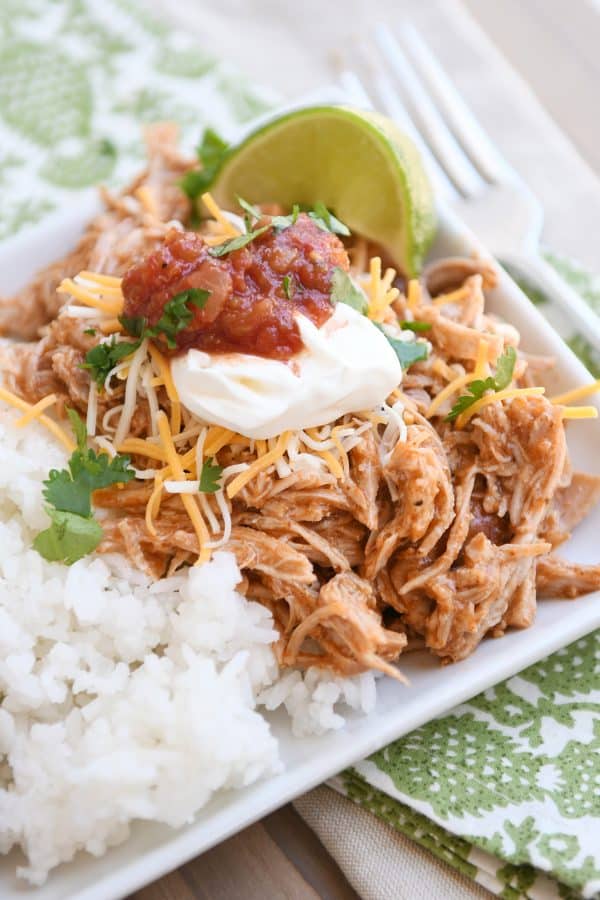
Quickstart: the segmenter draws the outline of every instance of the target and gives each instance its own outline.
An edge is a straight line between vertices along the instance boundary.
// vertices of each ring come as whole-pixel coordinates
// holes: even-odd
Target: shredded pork
[[[0,334],[24,340],[32,340],[38,337],[41,328],[55,318],[67,298],[55,290],[63,278],[85,269],[118,275],[124,274],[136,259],[159,246],[172,221],[185,220],[189,214],[189,202],[177,185],[179,178],[190,166],[190,160],[182,157],[177,148],[178,128],[170,122],[148,128],[146,138],[148,157],[147,167],[121,195],[114,195],[102,190],[102,195],[106,208],[88,226],[75,248],[64,257],[44,269],[22,290],[12,297],[0,297]]]
[[[322,428],[310,437],[299,433],[280,461],[257,473],[227,504],[231,521],[230,535],[213,524],[223,512],[214,494],[204,495],[200,507],[212,528],[211,539],[232,551],[243,574],[242,591],[270,608],[281,635],[276,649],[282,665],[326,667],[347,675],[373,667],[400,678],[393,664],[406,649],[424,646],[446,663],[467,657],[486,635],[499,636],[508,628],[532,625],[538,597],[571,597],[600,588],[600,566],[583,567],[560,559],[552,553],[600,498],[600,478],[571,471],[561,409],[541,395],[522,395],[486,405],[464,426],[446,420],[457,394],[430,412],[431,404],[453,379],[472,373],[484,338],[492,366],[508,346],[518,346],[517,330],[485,313],[485,292],[495,286],[496,274],[489,262],[473,258],[437,261],[425,270],[416,310],[401,292],[385,315],[390,322],[413,317],[431,326],[425,335],[432,348],[427,359],[409,367],[399,392],[379,411],[358,411]],[[57,413],[71,405],[87,416],[91,377],[81,364],[98,339],[86,332],[87,320],[58,313],[65,298],[54,290],[61,278],[87,268],[118,275],[161,243],[171,219],[187,222],[188,204],[175,182],[189,164],[177,154],[173,129],[166,125],[149,133],[149,163],[146,172],[119,198],[106,197],[107,209],[89,227],[76,249],[0,308],[0,329],[14,336],[35,341],[5,347],[2,360],[7,385],[31,404],[53,392],[58,397]],[[132,452],[139,478],[125,485],[95,492],[94,503],[103,513],[104,539],[100,551],[126,553],[136,565],[159,578],[195,561],[201,548],[179,496],[163,492],[153,520],[148,524],[148,508],[162,463]],[[169,414],[172,406],[164,383],[141,392],[127,435],[154,439],[151,397]],[[257,443],[234,435],[213,454],[218,465],[240,471],[259,458]],[[108,390],[98,393],[96,432],[111,438],[110,419],[124,401],[125,383],[113,376]],[[202,426],[184,411],[177,448],[180,455],[193,448]],[[523,388],[534,384],[535,360],[519,354],[512,385]],[[394,403],[404,422],[390,445],[391,408]],[[339,471],[327,463],[327,453],[334,455]],[[350,251],[355,266],[359,244]]]

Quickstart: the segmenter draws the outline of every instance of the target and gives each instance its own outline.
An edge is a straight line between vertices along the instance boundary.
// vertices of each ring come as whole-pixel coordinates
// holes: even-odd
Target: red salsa
[[[127,317],[144,317],[150,327],[156,325],[167,303],[179,293],[192,288],[207,290],[211,293],[203,308],[188,307],[194,313],[191,322],[176,335],[176,352],[191,348],[212,352],[241,352],[286,360],[303,348],[294,314],[300,313],[311,319],[319,328],[333,312],[330,296],[333,271],[337,266],[348,272],[349,262],[345,248],[339,238],[317,226],[309,216],[301,213],[294,224],[280,231],[270,228],[244,247],[219,257],[213,256],[201,236],[193,232],[169,231],[162,246],[128,271],[123,279],[124,313]],[[257,226],[266,224],[271,220],[264,218]]]

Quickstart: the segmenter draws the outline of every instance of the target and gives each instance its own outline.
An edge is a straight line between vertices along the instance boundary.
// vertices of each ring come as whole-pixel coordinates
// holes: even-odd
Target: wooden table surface
[[[592,0],[469,0],[463,0],[472,14],[531,88],[594,170],[600,172],[600,128],[594,120],[597,114],[600,79],[600,5],[596,6]],[[293,900],[356,900],[357,896],[334,861],[292,807],[289,805],[132,896],[137,900],[272,900],[282,898]]]

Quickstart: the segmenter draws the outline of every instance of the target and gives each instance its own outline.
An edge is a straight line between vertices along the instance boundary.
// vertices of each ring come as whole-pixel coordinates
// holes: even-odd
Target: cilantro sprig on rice
[[[92,514],[91,497],[93,491],[115,484],[128,482],[135,476],[134,470],[129,467],[130,457],[118,454],[112,460],[107,453],[96,453],[87,446],[87,433],[85,425],[74,409],[67,410],[77,444],[77,448],[70,457],[67,469],[58,470],[52,469],[44,483],[43,496],[47,502],[46,511],[51,520],[51,525],[36,536],[32,545],[42,557],[49,561],[59,561],[70,565],[95,550],[103,538],[102,528]]]

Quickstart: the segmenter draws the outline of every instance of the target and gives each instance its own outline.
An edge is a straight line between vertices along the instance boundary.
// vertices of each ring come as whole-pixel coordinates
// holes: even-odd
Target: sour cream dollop
[[[172,360],[172,375],[182,404],[204,422],[219,425],[253,439],[264,439],[275,436],[286,430],[299,430],[332,422],[343,414],[371,408],[382,402],[401,381],[402,372],[397,356],[384,335],[372,322],[349,306],[339,303],[330,319],[319,329],[303,314],[296,317],[304,347],[301,352],[287,362],[240,353],[210,354],[193,349]]]

